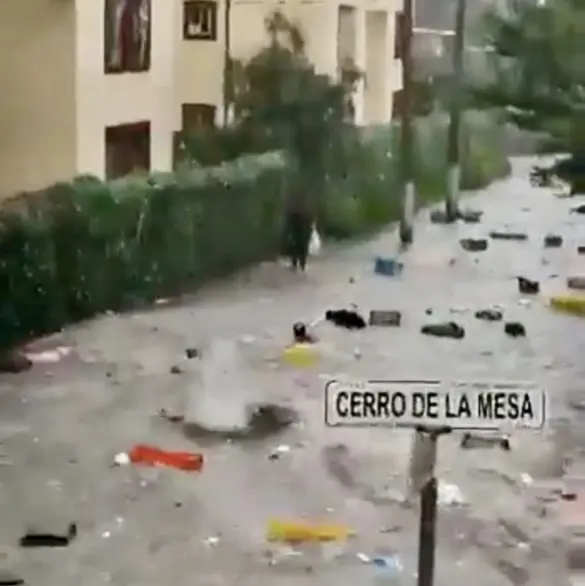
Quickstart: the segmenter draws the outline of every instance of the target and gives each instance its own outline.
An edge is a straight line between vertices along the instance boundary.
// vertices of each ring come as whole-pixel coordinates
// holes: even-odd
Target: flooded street
[[[480,225],[431,225],[428,210],[420,212],[413,248],[404,255],[404,272],[398,277],[374,275],[374,256],[395,256],[397,236],[393,231],[354,246],[328,250],[310,265],[307,275],[295,275],[281,265],[265,265],[180,303],[162,304],[151,311],[106,316],[62,332],[39,347],[71,346],[73,350],[58,363],[39,364],[26,374],[0,377],[0,544],[16,570],[30,586],[194,586],[344,586],[390,584],[415,585],[419,511],[402,505],[413,433],[407,430],[327,428],[324,423],[324,388],[328,378],[436,378],[444,380],[501,379],[532,381],[546,389],[550,402],[545,432],[523,431],[512,435],[510,452],[495,449],[461,450],[459,432],[440,439],[437,475],[443,486],[457,485],[463,503],[440,504],[435,586],[570,585],[566,557],[574,512],[562,512],[561,503],[550,502],[545,516],[543,501],[561,482],[578,492],[582,514],[585,495],[585,333],[584,319],[551,311],[547,297],[566,292],[566,277],[585,274],[585,256],[578,256],[577,245],[585,245],[585,219],[569,211],[583,200],[555,198],[550,190],[529,187],[530,160],[516,160],[512,177],[465,199],[465,205],[485,211]],[[182,426],[159,417],[161,408],[173,413],[203,408],[201,400],[193,407],[196,379],[184,350],[204,345],[213,337],[241,340],[242,364],[236,375],[205,399],[206,420],[236,422],[248,402],[274,402],[293,407],[301,420],[277,437],[247,442],[192,439]],[[372,308],[402,311],[401,328],[367,328],[356,333],[319,324],[320,360],[312,369],[295,369],[276,360],[290,341],[293,321],[311,322],[329,309],[352,305],[367,315]],[[265,543],[269,518],[297,519],[305,516],[346,524],[356,533],[346,544],[303,549],[295,555]],[[206,460],[201,473],[111,465],[116,452],[126,452],[136,443],[201,452]],[[13,549],[28,523],[77,523],[78,535],[67,548]],[[527,233],[527,241],[490,240],[486,252],[463,251],[458,240],[503,229]],[[502,324],[475,320],[474,311],[499,305],[507,321],[520,321],[528,332],[525,338],[506,337]],[[423,323],[453,319],[467,330],[464,340],[432,338],[419,333]],[[527,297],[518,294],[517,275],[540,281],[541,295]],[[394,555],[403,566],[399,569],[375,567],[362,556]],[[542,240],[547,232],[563,235],[562,247],[545,249]],[[290,449],[270,458],[281,443]]]

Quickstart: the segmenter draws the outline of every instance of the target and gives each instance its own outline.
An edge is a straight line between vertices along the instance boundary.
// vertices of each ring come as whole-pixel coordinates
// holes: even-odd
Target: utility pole
[[[433,586],[435,561],[437,510],[438,484],[435,474],[438,438],[442,435],[451,433],[452,429],[446,426],[442,427],[432,427],[420,426],[416,428],[410,461],[409,490],[411,497],[420,493],[419,545],[417,586]]]
[[[400,42],[402,62],[402,90],[401,149],[400,158],[402,165],[402,183],[403,193],[402,212],[399,230],[400,241],[403,246],[411,244],[413,240],[413,224],[416,201],[414,178],[413,151],[413,131],[412,118],[413,114],[412,77],[413,62],[412,57],[413,11],[413,0],[403,0],[404,4],[401,19],[401,35]]]
[[[231,0],[225,0],[224,13],[224,52],[223,75],[223,126],[227,127],[229,123],[229,113],[233,91],[233,66],[231,56]]]
[[[459,215],[458,203],[461,177],[460,156],[461,112],[463,103],[464,81],[464,43],[466,0],[458,0],[456,13],[455,36],[453,51],[453,74],[454,78],[452,87],[450,121],[448,137],[448,181],[445,212],[447,222],[453,222],[458,219]]]

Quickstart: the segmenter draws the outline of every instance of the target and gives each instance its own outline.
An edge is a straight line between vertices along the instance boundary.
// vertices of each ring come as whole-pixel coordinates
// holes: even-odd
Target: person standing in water
[[[312,203],[307,190],[298,187],[290,194],[286,204],[285,215],[285,241],[286,251],[291,260],[291,267],[295,270],[299,269],[305,272],[309,252],[309,248],[314,217]]]

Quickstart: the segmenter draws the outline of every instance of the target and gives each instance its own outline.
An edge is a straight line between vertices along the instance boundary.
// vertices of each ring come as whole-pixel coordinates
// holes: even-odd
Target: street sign
[[[546,396],[544,390],[531,383],[506,381],[502,382],[481,381],[445,383],[435,380],[385,380],[349,381],[332,380],[326,386],[325,421],[328,426],[384,426],[395,427],[444,426],[461,430],[498,430],[520,428],[539,430],[543,428],[546,420]]]

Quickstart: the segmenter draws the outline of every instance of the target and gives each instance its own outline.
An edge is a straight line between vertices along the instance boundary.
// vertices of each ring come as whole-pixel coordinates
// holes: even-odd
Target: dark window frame
[[[107,179],[114,179],[124,177],[140,169],[150,173],[151,168],[152,124],[149,120],[104,127],[105,164]],[[111,147],[117,148],[124,158],[116,158],[112,161],[109,157]],[[145,163],[141,165],[134,164],[139,159],[143,159],[139,162]]]
[[[112,54],[115,41],[115,13],[118,4],[116,0],[104,0],[104,74],[144,73],[150,71],[152,59],[152,0],[132,0],[126,0],[125,11],[130,11],[131,14],[123,14],[121,18],[120,30],[118,34],[118,41],[121,45],[119,62],[114,64],[112,60]],[[148,9],[148,25],[146,35],[144,59],[140,59],[140,49],[139,42],[131,42],[132,31],[127,28],[134,25],[139,13],[140,6],[145,1]],[[129,18],[135,21],[130,23]]]
[[[213,104],[203,103],[181,103],[181,128],[183,133],[195,132],[208,129],[215,128],[215,122],[217,114],[217,106]],[[196,119],[196,123],[192,124],[188,122]]]
[[[183,40],[217,41],[218,35],[218,4],[213,0],[184,0],[183,5]],[[205,33],[191,33],[189,29],[190,24],[193,20],[200,19],[205,12],[209,21],[209,32]]]

